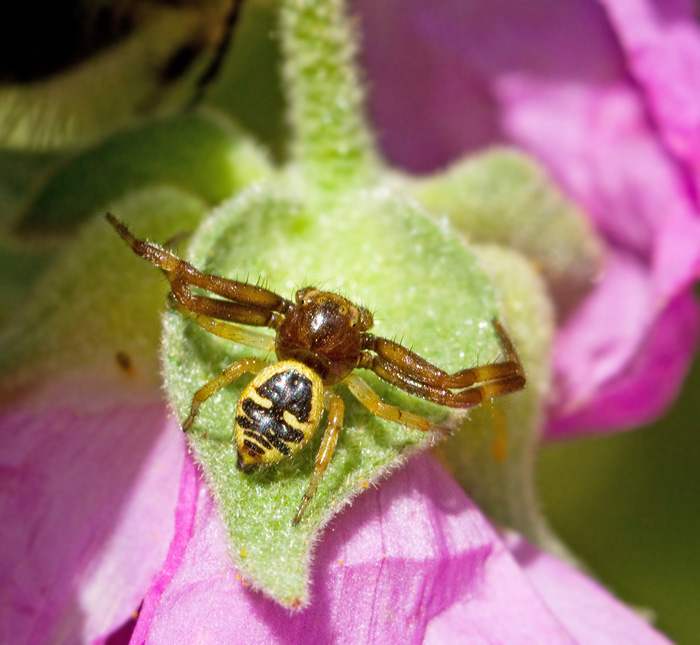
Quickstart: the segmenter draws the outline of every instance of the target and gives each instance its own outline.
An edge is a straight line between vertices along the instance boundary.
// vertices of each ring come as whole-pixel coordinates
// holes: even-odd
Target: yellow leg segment
[[[233,382],[246,372],[257,373],[268,365],[268,361],[251,358],[244,358],[229,366],[218,376],[208,382],[194,393],[189,415],[182,425],[182,430],[187,431],[192,424],[198,412],[200,405],[220,390]]]
[[[315,468],[308,486],[293,521],[293,525],[297,525],[301,519],[309,503],[313,497],[332,457],[343,422],[345,406],[340,396],[327,389],[324,396],[324,405],[328,410],[328,422],[315,462]]]
[[[208,332],[220,337],[248,346],[268,351],[274,351],[275,345],[274,337],[241,327],[236,324],[217,320],[205,315],[192,312],[176,300],[172,299],[179,313],[195,322]]]
[[[433,429],[433,425],[429,421],[422,417],[408,412],[394,406],[384,403],[365,381],[353,374],[346,378],[344,382],[355,397],[373,414],[383,419],[395,422],[416,430],[427,431]]]

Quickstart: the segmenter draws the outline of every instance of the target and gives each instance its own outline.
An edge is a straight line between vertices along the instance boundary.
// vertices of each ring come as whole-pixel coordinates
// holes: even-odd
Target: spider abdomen
[[[237,466],[243,470],[256,466],[273,464],[298,452],[311,438],[319,424],[323,410],[324,389],[321,379],[312,369],[297,361],[288,360],[273,364],[260,371],[243,391],[237,404],[235,418],[235,438],[239,457]]]

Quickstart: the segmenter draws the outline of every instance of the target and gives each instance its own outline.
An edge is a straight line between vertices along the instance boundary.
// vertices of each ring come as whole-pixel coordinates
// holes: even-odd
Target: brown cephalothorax
[[[355,372],[358,368],[370,370],[390,384],[416,396],[452,408],[469,408],[488,399],[521,390],[527,381],[512,342],[498,319],[491,321],[503,347],[503,361],[463,369],[451,375],[400,344],[369,333],[374,321],[370,311],[333,292],[307,287],[297,291],[293,302],[261,287],[205,273],[157,245],[134,237],[113,215],[107,214],[107,219],[134,252],[163,270],[169,281],[177,310],[207,331],[228,340],[275,353],[278,361],[245,358],[237,361],[194,393],[190,413],[181,426],[186,432],[192,424],[202,403],[247,372],[256,375],[242,392],[236,409],[235,436],[240,470],[273,464],[298,452],[317,431],[323,411],[328,410],[328,420],[310,482],[292,523],[299,523],[331,459],[343,421],[345,403],[330,387],[342,383],[375,416],[426,432],[433,427],[427,419],[383,402]],[[239,325],[271,327],[274,337]],[[192,293],[194,286],[218,297],[210,297]]]
[[[363,350],[363,337],[373,322],[370,312],[355,305],[346,299],[334,293],[321,291],[313,288],[305,288],[297,292],[294,304],[276,330],[275,352],[280,360],[297,360],[309,366],[317,372],[325,385],[333,385],[342,381],[359,365]]]

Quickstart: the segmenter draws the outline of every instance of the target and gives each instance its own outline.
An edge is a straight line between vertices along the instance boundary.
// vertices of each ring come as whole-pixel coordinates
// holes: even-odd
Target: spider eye
[[[311,287],[307,287],[300,289],[296,292],[295,299],[298,304],[305,302],[308,298],[309,294],[315,290]]]
[[[371,329],[374,323],[373,318],[372,312],[364,308],[360,310],[360,325],[364,331]]]

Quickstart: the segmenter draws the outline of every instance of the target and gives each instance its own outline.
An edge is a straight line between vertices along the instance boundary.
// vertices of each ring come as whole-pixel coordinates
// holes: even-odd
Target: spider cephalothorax
[[[371,328],[373,321],[371,313],[336,294],[307,287],[296,292],[295,303],[287,313],[276,331],[275,352],[280,360],[298,360],[315,370],[323,380],[324,385],[332,385],[341,381],[357,367],[362,356],[364,332]]]
[[[511,340],[497,318],[492,321],[505,353],[502,361],[469,368],[449,374],[397,342],[370,334],[373,323],[372,313],[336,293],[307,287],[297,291],[293,302],[259,286],[207,274],[155,244],[135,238],[125,226],[108,213],[107,219],[135,252],[163,270],[169,280],[177,309],[212,334],[249,346],[276,352],[277,362],[246,357],[234,363],[194,393],[190,413],[181,426],[188,431],[204,401],[248,372],[256,375],[243,391],[236,408],[235,435],[240,470],[273,464],[298,452],[318,429],[323,411],[328,410],[328,421],[316,459],[314,473],[293,521],[298,524],[330,461],[342,425],[345,406],[340,396],[330,388],[341,382],[372,414],[426,432],[433,426],[422,417],[383,402],[355,372],[357,368],[370,370],[392,385],[427,400],[453,408],[468,408],[488,399],[523,389],[526,378]],[[271,327],[274,337],[239,325]],[[216,298],[191,293],[192,286],[211,292]]]

